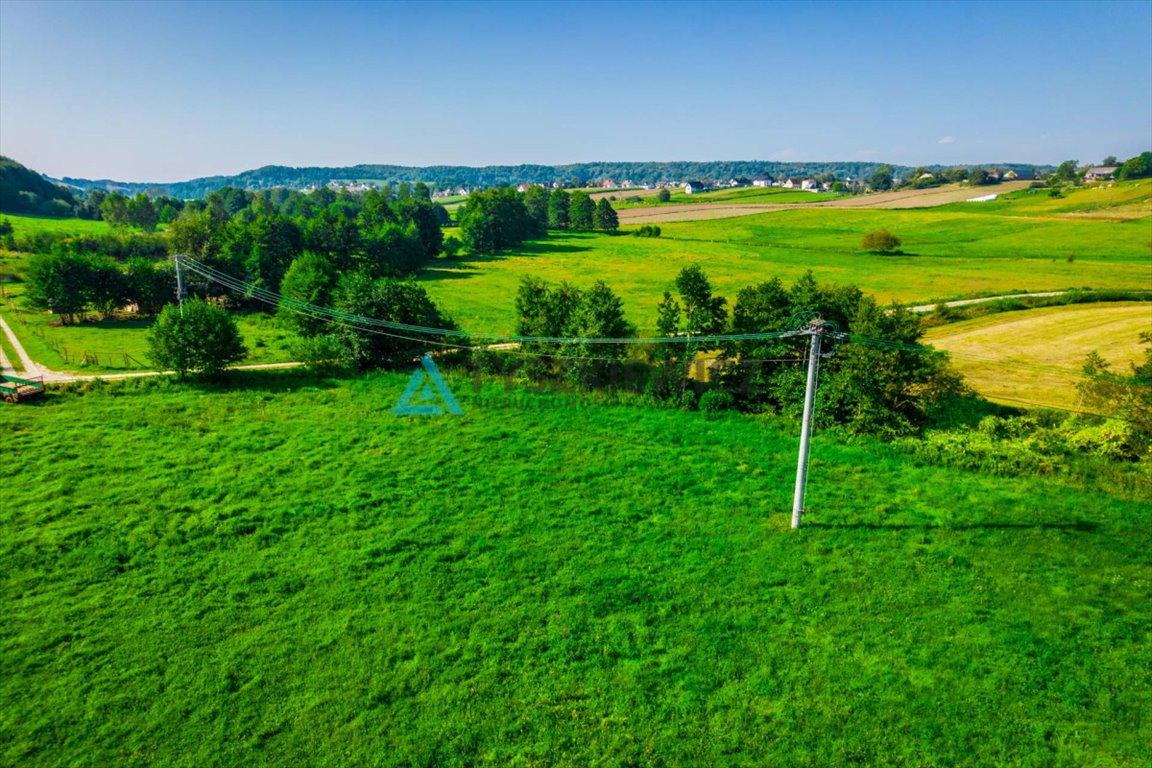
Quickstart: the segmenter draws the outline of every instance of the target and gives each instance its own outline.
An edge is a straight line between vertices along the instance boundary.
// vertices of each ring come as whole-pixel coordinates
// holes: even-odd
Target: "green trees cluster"
[[[307,254],[294,263],[284,281],[284,297],[293,300],[332,308],[343,314],[439,329],[456,329],[454,322],[434,304],[422,286],[412,281],[374,276],[364,269],[338,276],[330,261],[320,254]],[[356,370],[368,370],[376,368],[402,368],[421,356],[432,345],[444,340],[434,336],[417,337],[353,322],[335,323],[293,310],[291,303],[283,302],[279,310],[280,316],[288,318],[304,339],[299,351],[307,363],[334,363]]]
[[[98,207],[100,217],[114,227],[133,227],[148,232],[154,231],[160,223],[169,223],[179,211],[183,209],[183,202],[170,198],[164,198],[154,201],[142,192],[130,198],[119,192],[113,192],[105,195],[96,190],[90,197],[89,204]]]
[[[167,230],[172,251],[186,254],[245,280],[276,291],[293,262],[306,252],[325,258],[339,274],[363,270],[372,277],[401,277],[415,272],[427,260],[439,254],[444,247],[441,227],[449,217],[442,207],[431,202],[427,189],[402,187],[396,194],[391,189],[370,190],[360,196],[323,188],[306,195],[281,189],[254,193],[229,187],[210,194],[206,200],[189,203]]]
[[[528,276],[521,281],[515,300],[518,335],[533,337],[563,337],[577,339],[556,346],[543,342],[524,342],[523,347],[528,353],[547,355],[539,358],[529,358],[528,373],[537,376],[556,371],[558,360],[569,364],[562,365],[566,378],[581,386],[588,386],[604,383],[610,371],[612,362],[622,358],[625,351],[623,345],[592,345],[579,339],[633,337],[636,329],[624,316],[622,300],[601,280],[586,290],[581,290],[566,282],[554,285],[542,279]]]
[[[1110,414],[1123,424],[1112,437],[1116,458],[1135,459],[1152,455],[1152,331],[1139,334],[1139,342],[1146,347],[1141,361],[1131,364],[1128,372],[1113,371],[1110,364],[1097,352],[1090,353],[1083,367],[1085,379],[1077,385],[1081,402],[1095,411]]]
[[[677,296],[665,291],[658,306],[657,328],[662,336],[710,336],[722,334],[727,324],[727,299],[714,294],[710,281],[697,263],[682,269],[675,281]],[[664,359],[692,359],[696,352],[710,347],[707,343],[688,342],[684,344],[664,345],[657,349],[658,356]]]
[[[892,166],[887,164],[879,167],[868,177],[868,186],[875,191],[885,191],[893,188],[894,180],[894,170]]]
[[[810,271],[787,287],[777,278],[741,289],[734,306],[729,330],[733,335],[787,330],[798,313],[811,311],[834,323],[842,331],[892,342],[899,346],[877,347],[861,342],[839,343],[824,351],[834,353],[822,363],[816,410],[820,424],[841,424],[854,431],[892,436],[914,432],[926,425],[952,401],[966,392],[960,376],[950,367],[945,356],[918,345],[924,333],[918,316],[898,306],[883,308],[856,286],[819,285]],[[735,390],[742,406],[796,414],[801,407],[806,371],[790,361],[803,357],[808,339],[730,341],[723,349],[728,361],[721,378]]]
[[[731,407],[798,415],[803,405],[808,337],[695,341],[692,337],[756,334],[792,330],[799,313],[816,313],[845,332],[885,340],[879,347],[859,341],[827,343],[821,369],[817,405],[818,422],[823,425],[839,424],[851,431],[889,436],[912,434],[945,415],[949,407],[968,394],[960,376],[950,366],[945,355],[919,345],[923,335],[919,316],[899,307],[882,307],[855,286],[820,285],[810,271],[787,287],[777,278],[742,288],[728,312],[729,300],[717,294],[700,265],[689,265],[676,276],[675,291],[665,292],[657,307],[657,332],[678,341],[644,346],[587,344],[581,338],[605,337],[626,338],[635,334],[614,291],[601,281],[586,290],[529,276],[521,282],[516,298],[517,333],[524,336],[567,339],[564,343],[524,342],[519,370],[536,381],[563,376],[582,386],[626,386],[676,403],[697,405],[697,392],[714,394],[699,398],[700,406],[719,411]],[[629,350],[639,351],[646,359],[624,359]],[[712,353],[712,361],[706,368],[701,353]]]
[[[125,305],[135,303],[141,313],[154,314],[174,295],[175,285],[172,271],[165,263],[142,257],[131,258],[123,264],[106,255],[78,253],[58,248],[49,253],[33,256],[25,272],[27,302],[30,307],[49,311],[62,316],[64,323],[74,323],[92,308],[106,317]]]
[[[1152,176],[1152,152],[1144,152],[1139,155],[1129,159],[1122,164],[1117,173],[1117,178],[1122,180],[1144,178]]]
[[[594,202],[588,192],[577,190],[570,193],[562,189],[552,190],[548,203],[548,228],[557,230],[614,232],[618,230],[619,224],[617,213],[606,197]]]
[[[458,214],[463,243],[475,254],[490,254],[502,249],[514,247],[526,240],[545,236],[547,229],[547,209],[543,204],[540,193],[522,194],[509,187],[497,187],[488,190],[473,192],[461,207]]]
[[[660,237],[662,233],[660,227],[656,225],[642,225],[632,232],[633,236],[637,237],[652,238],[656,238]]]

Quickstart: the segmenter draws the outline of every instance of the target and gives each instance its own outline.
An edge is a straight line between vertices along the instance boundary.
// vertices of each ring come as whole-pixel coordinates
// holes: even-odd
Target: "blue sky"
[[[1098,161],[1107,155],[1127,157],[1152,148],[1152,2],[642,3],[418,3],[30,2],[0,0],[0,152],[50,175],[160,182],[236,172],[265,165],[564,163],[603,160],[876,160],[903,164]]]

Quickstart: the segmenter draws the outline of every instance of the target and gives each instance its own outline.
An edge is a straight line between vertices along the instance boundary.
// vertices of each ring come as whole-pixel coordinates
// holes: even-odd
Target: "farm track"
[[[904,209],[932,207],[969,200],[979,191],[969,187],[948,186],[936,189],[892,192],[808,203],[708,203],[669,205],[647,208],[621,209],[618,213],[619,222],[636,224],[726,218],[787,210],[818,208],[883,209]],[[1031,182],[1017,181],[996,186],[996,194],[1005,194],[1027,188]]]

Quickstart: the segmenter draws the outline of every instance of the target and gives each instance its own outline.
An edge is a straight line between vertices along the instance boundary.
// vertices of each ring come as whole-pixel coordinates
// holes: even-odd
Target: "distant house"
[[[733,177],[727,181],[727,186],[732,188],[741,187],[747,187],[751,185],[751,181],[744,177]]]
[[[1101,167],[1093,167],[1086,170],[1084,177],[1085,181],[1091,182],[1109,180],[1113,179],[1114,175],[1117,170],[1117,166],[1103,166]]]
[[[1010,169],[1003,174],[1002,178],[1004,181],[1019,180],[1036,180],[1036,175],[1034,170],[1025,169],[1019,171]]]
[[[688,181],[683,184],[683,189],[686,194],[692,194],[706,191],[708,188],[704,182],[698,181]]]
[[[780,185],[783,187],[789,189],[793,189],[798,188],[803,181],[799,179],[788,178]]]
[[[818,182],[812,178],[806,178],[801,180],[800,187],[803,190],[813,191],[819,188]]]
[[[773,181],[770,177],[761,176],[756,178],[752,182],[752,186],[765,188],[773,186]]]

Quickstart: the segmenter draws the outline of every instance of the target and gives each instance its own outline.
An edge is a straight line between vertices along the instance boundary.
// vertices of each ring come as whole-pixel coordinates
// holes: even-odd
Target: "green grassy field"
[[[598,404],[561,395],[529,395],[448,375],[465,416],[394,417],[389,412],[409,377],[405,373],[329,383],[295,375],[245,376],[239,388],[216,390],[158,380],[114,384],[0,409],[0,523],[0,649],[0,762],[10,765],[511,765],[954,766],[1145,765],[1152,724],[1149,581],[1152,577],[1152,505],[1100,488],[1071,488],[1050,479],[1002,478],[916,465],[889,449],[816,435],[805,529],[787,530],[797,440],[762,420]]]
[[[1148,217],[1152,212],[1152,181],[1148,180],[1100,183],[1074,188],[1065,188],[1059,197],[1050,197],[1048,189],[1027,189],[1000,196],[996,200],[978,204],[958,203],[942,206],[937,210],[960,211],[971,211],[974,205],[987,214],[1034,216],[1046,216],[1076,214],[1090,217],[1097,216]]]
[[[976,390],[989,399],[1013,404],[1027,402],[1048,407],[1074,409],[1078,406],[1076,384],[1083,378],[1078,374],[1088,353],[1097,350],[1118,372],[1127,372],[1142,356],[1137,340],[1141,332],[1152,331],[1152,304],[1118,302],[1106,304],[1086,304],[1019,311],[948,324],[928,330],[925,341],[953,354],[953,362]]]
[[[653,329],[656,305],[683,265],[700,262],[720,293],[733,299],[741,287],[777,276],[789,282],[811,268],[821,282],[854,283],[883,302],[932,303],[943,299],[1072,288],[1123,288],[1147,290],[1152,283],[1148,219],[1125,222],[986,215],[978,213],[883,210],[806,209],[719,220],[661,224],[665,236],[655,239],[597,234],[554,233],[547,239],[497,256],[439,261],[419,274],[428,291],[464,328],[482,331],[508,331],[514,326],[514,291],[525,275],[537,275],[586,287],[601,278],[622,296],[629,319],[643,329]],[[859,249],[864,233],[885,227],[903,239],[903,255],[866,254]]]
[[[101,221],[73,218],[66,218],[62,219],[26,216],[6,213],[0,213],[0,221],[7,220],[12,224],[14,230],[13,234],[16,238],[37,232],[49,232],[55,234],[111,234],[114,230],[106,222]]]

